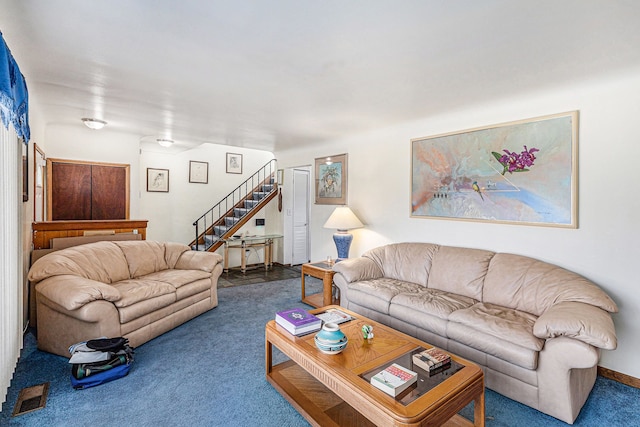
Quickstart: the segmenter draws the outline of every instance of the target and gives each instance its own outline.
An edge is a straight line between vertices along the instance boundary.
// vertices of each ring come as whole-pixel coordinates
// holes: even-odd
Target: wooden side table
[[[334,272],[332,268],[333,263],[330,264],[326,262],[318,262],[316,263],[308,263],[302,265],[301,284],[302,298],[302,302],[306,303],[317,308],[323,307],[334,304],[339,306],[339,301],[332,298],[332,289]],[[323,292],[307,296],[305,292],[305,276],[307,275],[323,280]]]

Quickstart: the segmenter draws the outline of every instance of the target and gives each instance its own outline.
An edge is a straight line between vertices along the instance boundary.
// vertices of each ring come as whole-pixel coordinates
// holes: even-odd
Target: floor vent
[[[12,416],[17,416],[40,409],[45,408],[49,387],[49,382],[47,382],[42,384],[22,389],[19,394]]]

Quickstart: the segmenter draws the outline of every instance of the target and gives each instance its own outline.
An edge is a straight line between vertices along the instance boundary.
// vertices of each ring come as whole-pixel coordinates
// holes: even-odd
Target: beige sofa
[[[38,349],[68,357],[68,347],[72,344],[101,336],[114,337],[123,336],[128,338],[131,345],[136,347],[217,306],[217,281],[222,271],[221,256],[213,253],[192,251],[188,246],[176,243],[164,243],[145,241],[97,242],[56,251],[37,260],[29,270],[29,280],[35,283],[36,297]]]
[[[334,265],[334,280],[340,291],[341,304],[347,308],[475,362],[483,367],[486,386],[510,398],[571,424],[575,421],[595,382],[600,349],[613,350],[617,344],[614,326],[610,313],[618,312],[616,304],[596,285],[579,275],[548,263],[522,256],[475,249],[451,247],[425,243],[399,243],[376,248],[365,253],[362,257],[345,260]]]

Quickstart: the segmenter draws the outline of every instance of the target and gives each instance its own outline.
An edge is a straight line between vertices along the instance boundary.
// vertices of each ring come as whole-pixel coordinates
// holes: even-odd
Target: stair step
[[[221,236],[225,234],[227,232],[228,228],[229,227],[223,226],[214,226],[214,232],[215,236]]]
[[[204,238],[205,242],[207,245],[208,246],[212,245],[214,243],[219,240],[218,236],[210,235],[205,235]]]
[[[225,226],[227,227],[231,227],[237,223],[240,219],[241,218],[235,217],[225,217]]]
[[[268,192],[253,192],[252,195],[253,200],[258,201],[262,199],[268,195]]]
[[[246,208],[234,208],[234,215],[236,218],[240,218],[247,214],[248,213],[250,209]]]
[[[245,200],[244,202],[245,208],[250,209],[251,209],[256,206],[259,202],[259,200]]]
[[[268,193],[272,192],[274,188],[274,184],[266,184],[268,185],[263,185],[261,189],[262,192]]]
[[[208,235],[204,235],[203,238],[204,242],[197,245],[192,245],[192,250],[205,251],[207,251],[209,247],[211,247],[215,242],[219,240],[219,236]]]

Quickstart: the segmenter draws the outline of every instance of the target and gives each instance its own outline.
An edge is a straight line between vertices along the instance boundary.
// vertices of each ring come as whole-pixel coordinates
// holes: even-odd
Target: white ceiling
[[[184,0],[0,0],[0,28],[26,79],[34,107],[44,123],[81,125],[80,117],[94,117],[106,120],[110,129],[139,135],[142,141],[171,137],[183,148],[207,142],[276,151],[409,121],[465,106],[627,70],[640,65],[640,1],[632,0],[388,0],[234,0],[228,1]]]

